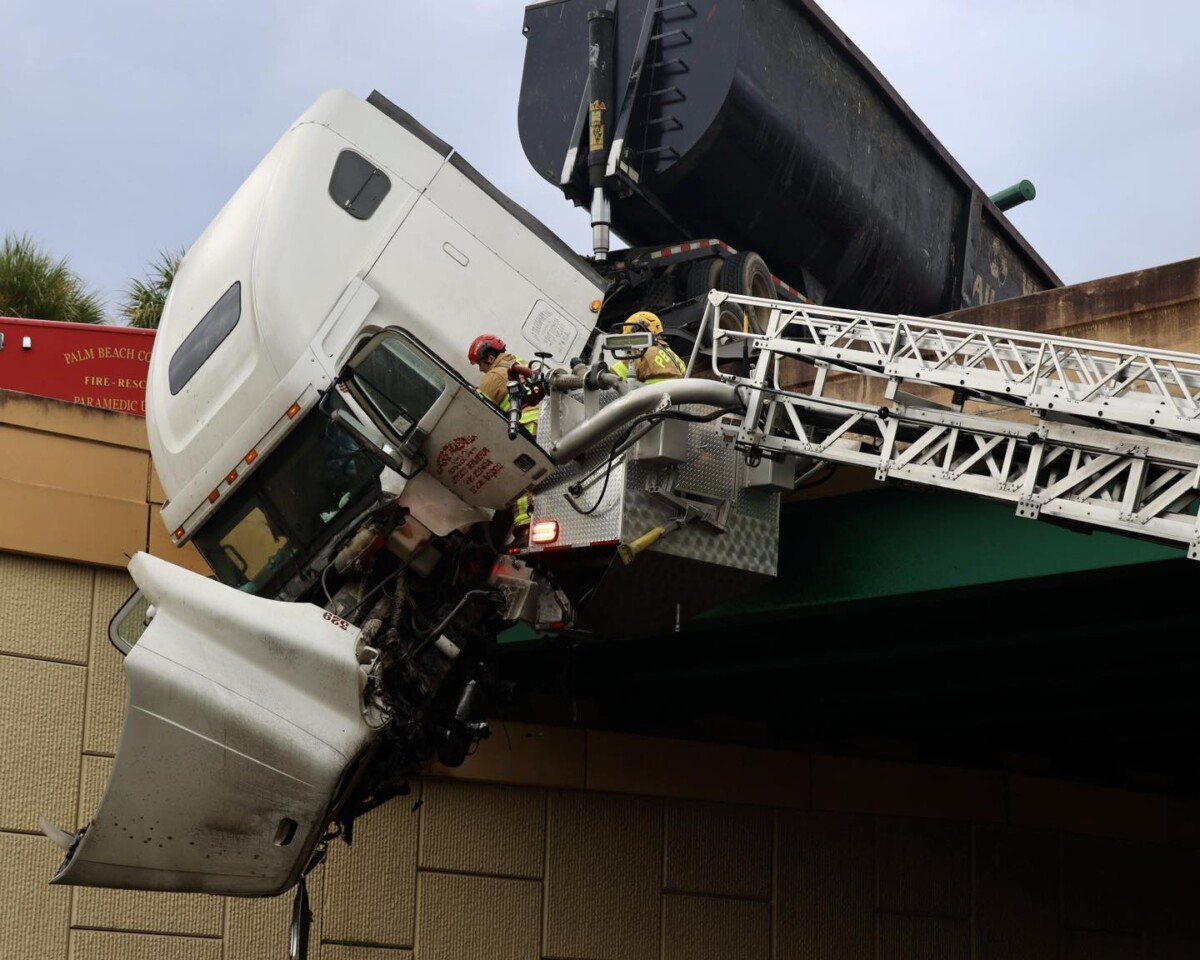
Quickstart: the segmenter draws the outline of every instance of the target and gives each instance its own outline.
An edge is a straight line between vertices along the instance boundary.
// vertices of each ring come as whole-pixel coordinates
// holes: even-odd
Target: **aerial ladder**
[[[711,376],[744,388],[746,414],[729,420],[728,437],[750,463],[799,457],[871,469],[879,480],[898,480],[1012,503],[1019,517],[1052,519],[1070,526],[1095,527],[1185,547],[1189,558],[1200,558],[1200,356],[943,320],[880,314],[711,292],[703,323],[712,331]],[[741,314],[742,329],[719,329],[718,318]],[[811,365],[808,377],[798,377],[790,359]],[[733,353],[745,358],[738,372],[727,359]],[[701,352],[694,352],[688,373],[695,374]]]

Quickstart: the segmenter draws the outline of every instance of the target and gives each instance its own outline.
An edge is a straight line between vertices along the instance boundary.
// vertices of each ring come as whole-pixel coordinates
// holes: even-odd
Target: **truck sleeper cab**
[[[281,140],[187,254],[172,287],[149,372],[147,422],[152,454],[168,498],[162,513],[176,543],[196,542],[219,583],[140,554],[129,568],[141,591],[114,627],[115,643],[125,651],[130,697],[112,774],[95,817],[77,833],[45,828],[67,851],[54,883],[255,895],[273,895],[296,883],[333,835],[348,835],[357,816],[407,790],[407,777],[431,757],[456,765],[488,731],[482,718],[498,690],[485,651],[499,631],[519,618],[536,625],[568,623],[573,608],[553,569],[512,560],[503,544],[506,506],[530,487],[563,518],[575,509],[574,474],[612,475],[614,496],[591,521],[612,533],[563,526],[582,537],[575,588],[624,615],[637,614],[626,588],[639,579],[689,591],[684,605],[656,596],[657,607],[689,615],[740,579],[774,574],[778,497],[734,465],[718,415],[745,404],[734,387],[708,380],[593,390],[574,356],[604,352],[604,336],[591,328],[603,292],[588,266],[495,192],[438,140],[376,94],[367,105],[336,91],[321,98]],[[511,425],[467,381],[466,346],[481,328],[499,333],[514,351],[545,362],[549,429],[539,442]],[[599,548],[614,560],[620,537],[679,530],[646,553],[652,577],[628,570],[598,591],[587,584]],[[627,424],[687,419],[686,404],[717,408],[672,433],[672,447],[621,454],[610,438]]]
[[[355,816],[407,788],[403,777],[432,755],[455,764],[487,729],[478,719],[491,680],[476,649],[493,635],[504,599],[489,583],[498,557],[488,520],[553,467],[545,452],[524,432],[510,440],[506,421],[467,381],[466,346],[481,329],[498,333],[518,352],[562,364],[585,348],[603,290],[598,277],[539,224],[492,188],[452,149],[377,93],[368,102],[336,90],[322,96],[283,136],[184,257],[164,311],[149,374],[147,422],[152,454],[168,500],[162,515],[175,543],[196,542],[219,583],[139,554],[129,568],[140,589],[115,637],[126,656],[129,698],[113,773],[92,822],[73,835],[47,825],[47,832],[68,849],[54,883],[251,895],[272,895],[294,884],[315,855],[332,819],[347,829]]]

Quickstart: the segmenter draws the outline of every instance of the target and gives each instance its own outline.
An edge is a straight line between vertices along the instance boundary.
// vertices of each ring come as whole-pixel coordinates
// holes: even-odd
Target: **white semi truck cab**
[[[406,778],[431,757],[456,765],[488,730],[483,718],[496,691],[486,662],[496,633],[521,620],[538,628],[651,631],[716,602],[732,565],[710,546],[715,538],[754,534],[767,548],[748,565],[750,582],[774,573],[778,495],[757,496],[750,512],[713,506],[735,479],[706,467],[657,494],[644,487],[655,468],[693,458],[685,444],[699,438],[709,461],[722,441],[714,414],[741,408],[736,389],[712,380],[683,380],[671,390],[622,382],[603,365],[650,343],[644,333],[607,340],[595,327],[606,286],[588,263],[498,192],[453,150],[384,97],[327,92],[294,123],[185,255],[165,306],[149,373],[147,420],[152,456],[167,497],[161,514],[175,544],[194,543],[216,576],[213,581],[141,554],[129,566],[139,590],[113,622],[112,640],[125,654],[130,700],[110,784],[92,823],[74,835],[46,826],[69,852],[54,882],[249,895],[273,895],[296,883],[335,832],[348,836],[356,816],[406,789]],[[495,334],[531,366],[527,385],[545,396],[537,439],[477,393],[466,348],[481,331]],[[649,614],[626,573],[596,592],[617,553],[669,523],[690,497],[707,523],[665,539],[662,565],[646,557],[642,579],[678,587],[679,598]],[[541,523],[533,550],[509,543],[513,500],[548,483],[547,507],[568,509],[577,483],[590,489],[597,464],[605,476],[601,502]],[[637,450],[610,449],[614,429],[635,426]],[[664,441],[649,429],[666,416],[685,431]],[[589,595],[604,615],[584,623]]]
[[[450,382],[474,375],[466,360],[467,345],[480,331],[498,334],[516,355],[562,365],[585,349],[604,286],[600,278],[543,227],[492,188],[452,149],[376,93],[367,103],[341,90],[325,94],[295,122],[192,247],[180,267],[160,327],[147,392],[151,451],[168,499],[162,517],[177,543],[193,539],[218,573],[234,560],[206,528],[226,507],[314,407],[364,338],[383,329],[404,329],[418,350],[437,358],[438,374],[422,367],[421,377]],[[471,491],[466,504],[487,509],[501,508],[530,477],[510,481],[507,462],[498,474]],[[330,523],[309,518],[295,531],[301,538]],[[430,405],[433,395],[413,395],[406,402]],[[449,521],[429,518],[442,534]],[[310,461],[312,448],[296,456]]]

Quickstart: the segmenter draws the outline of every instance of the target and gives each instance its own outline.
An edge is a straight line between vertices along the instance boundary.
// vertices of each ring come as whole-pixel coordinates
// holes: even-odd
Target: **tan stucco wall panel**
[[[0,423],[24,428],[144,451],[149,449],[143,418],[88,407],[57,400],[0,390]]]
[[[60,850],[43,837],[0,833],[0,956],[16,960],[63,960],[67,946],[67,929],[70,907],[70,891],[65,888],[48,888],[45,881],[60,861]]]
[[[732,899],[679,895],[668,895],[663,897],[663,937],[662,960],[771,960],[771,908],[768,903]]]
[[[169,960],[222,960],[222,942],[218,939],[149,935],[90,930],[71,930],[70,960]]]
[[[282,945],[291,920],[294,895],[289,892],[279,896],[268,898],[229,898],[226,902],[224,936],[224,960],[257,960],[286,955]],[[324,915],[324,866],[318,866],[307,878],[310,907],[317,921],[313,924],[310,943],[310,960],[328,960],[320,942],[320,920]]]
[[[971,874],[970,829],[967,823],[922,819],[879,818],[877,822],[877,863],[878,909],[887,912],[942,916],[966,919],[970,914],[971,896]]]
[[[124,566],[125,556],[145,547],[148,510],[146,496],[149,468],[144,422],[138,418],[85,408],[68,403],[0,392],[0,519],[0,550],[113,566]]]
[[[1164,796],[1021,775],[1009,775],[1007,779],[1008,810],[1010,822],[1020,825],[1154,843],[1181,843],[1200,848],[1200,802],[1191,798]]]
[[[873,960],[874,936],[875,868],[875,825],[871,817],[821,812],[779,811],[777,824],[776,931],[776,960],[809,960],[814,957],[835,957],[846,960]]]
[[[0,655],[0,728],[4,738],[0,758],[0,830],[37,831],[39,815],[43,814],[63,826],[69,826],[75,815],[80,760],[86,671],[84,667]]]
[[[409,796],[401,797],[374,810],[355,823],[352,847],[340,842],[331,844],[324,875],[324,910],[320,925],[321,939],[403,947],[411,947],[413,943],[417,845],[419,814],[412,809],[421,797],[419,781]]]
[[[765,804],[805,807],[809,805],[809,763],[807,754],[735,745],[684,741],[592,730],[588,732],[587,783],[588,790],[641,793],[728,802],[742,802],[748,795]]]
[[[92,601],[93,568],[51,560],[0,553],[0,653],[56,660],[80,664],[87,663],[87,637]]]
[[[1200,890],[1200,851],[1165,847],[1154,847],[1156,852],[1150,909],[1150,933],[1165,940],[1173,938],[1177,942],[1190,942],[1194,948],[1189,956],[1200,957]]]
[[[226,923],[224,939],[224,960],[256,960],[279,953],[282,933],[287,930],[290,922],[293,899],[289,894],[272,898],[244,898],[230,899],[226,909]],[[311,896],[316,885],[310,880],[309,891]]]
[[[145,549],[149,506],[144,502],[117,500],[55,488],[26,485],[0,478],[0,550],[66,559],[112,567],[124,567],[134,552]]]
[[[420,838],[419,867],[428,869],[535,879],[541,879],[544,871],[546,796],[544,790],[429,779],[424,782]]]
[[[1151,885],[1154,874],[1153,851],[1143,845],[1089,837],[1068,836],[1063,839],[1063,877],[1064,881],[1063,918],[1065,925],[1072,928],[1136,934],[1146,925],[1154,892]]]
[[[336,944],[323,944],[310,947],[310,960],[413,960],[413,954],[410,950],[368,946],[360,946]],[[270,954],[256,954],[255,959],[265,956]]]
[[[556,791],[549,795],[545,903],[545,952],[548,956],[586,960],[656,960],[660,936],[662,864],[662,801],[648,798]]]
[[[197,936],[222,937],[225,900],[200,894],[184,894],[80,888],[76,891],[71,924],[78,928],[99,928],[117,931]]]
[[[149,467],[149,455],[145,451],[101,443],[91,443],[74,438],[0,424],[0,448],[5,454],[0,460],[0,477],[20,484],[51,487],[63,490],[89,493],[103,498],[146,502],[145,477]]]
[[[161,506],[166,500],[166,495],[152,461],[149,465],[148,478],[147,498],[149,502]]]
[[[123,658],[108,639],[108,627],[113,615],[133,592],[136,586],[126,572],[98,568],[95,572],[94,597],[89,640],[87,699],[85,709],[84,750],[89,753],[115,754],[120,727],[124,713],[125,685]]]
[[[850,757],[816,755],[812,758],[813,808],[893,815],[955,818],[986,822],[1005,822],[1005,779],[999,772]]]
[[[982,824],[974,828],[974,863],[975,931],[978,960],[996,960],[1011,957],[1027,960],[1058,960],[1058,933],[1060,917],[1060,874],[1061,840],[1059,834]]]
[[[1200,937],[1181,937],[1159,931],[1153,930],[1148,932],[1145,939],[1146,956],[1152,960],[1193,960],[1200,955]]]
[[[726,804],[689,802],[671,800],[665,804],[664,889],[677,892],[766,899],[771,895],[774,820],[771,808]]]
[[[294,900],[294,894],[289,892],[279,896],[268,898],[230,898],[226,901],[224,938],[225,950],[223,960],[256,960],[286,953],[281,946],[289,928]],[[324,915],[324,866],[319,866],[308,876],[307,883],[311,909],[316,919],[311,930],[310,960],[326,960],[320,941],[320,920]]]
[[[580,728],[539,726],[508,721],[495,722],[491,737],[480,742],[468,762],[459,767],[449,768],[434,764],[431,771],[440,777],[559,788],[583,788],[586,780],[585,761],[587,753],[586,732]]]
[[[914,960],[918,958],[933,960],[972,960],[970,930],[967,921],[934,917],[883,915],[878,916],[878,944],[876,960]]]
[[[415,954],[421,960],[539,960],[540,955],[541,884],[535,881],[421,872],[418,882],[418,916]]]
[[[1063,939],[1062,960],[1144,960],[1144,945],[1141,936],[1129,934],[1116,934],[1092,931],[1067,931]],[[1153,960],[1163,960],[1159,956]]]

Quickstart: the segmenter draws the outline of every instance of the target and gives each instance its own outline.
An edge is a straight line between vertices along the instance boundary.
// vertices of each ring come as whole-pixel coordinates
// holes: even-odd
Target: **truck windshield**
[[[358,445],[349,433],[320,414],[313,413],[295,429],[247,480],[194,538],[197,547],[221,582],[248,592],[269,595],[278,587],[284,570],[289,575],[338,529],[338,519],[364,504],[366,499],[377,491],[381,465]]]

